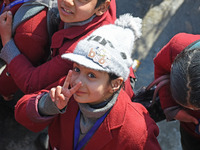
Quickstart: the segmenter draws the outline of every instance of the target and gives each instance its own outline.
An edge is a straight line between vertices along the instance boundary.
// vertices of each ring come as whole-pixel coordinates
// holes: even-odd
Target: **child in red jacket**
[[[72,67],[72,63],[68,61],[68,62],[61,59],[61,55],[65,53],[73,52],[76,45],[78,41],[87,36],[98,27],[99,27],[105,24],[109,24],[114,22],[116,18],[116,7],[115,0],[96,0],[86,1],[62,0],[58,0],[58,8],[61,20],[60,30],[53,35],[52,40],[51,49],[52,47],[52,58],[48,61],[37,67],[33,66],[27,58],[21,53],[20,53],[12,39],[6,41],[2,50],[0,54],[0,58],[4,59],[7,63],[9,72],[12,77],[19,88],[25,93],[29,93],[37,91],[45,88],[49,89],[53,86],[63,83],[66,76],[68,72]],[[130,96],[133,96],[133,91],[131,86],[126,86],[126,83],[125,86]],[[133,73],[131,72],[130,76],[134,77]]]
[[[170,84],[165,86],[160,89],[159,94],[162,108],[164,109],[164,112],[168,121],[176,119],[180,121],[181,144],[184,150],[196,150],[200,149],[200,139],[199,124],[198,120],[200,119],[199,86],[198,80],[199,80],[199,68],[200,45],[198,40],[200,39],[200,35],[194,35],[185,33],[181,33],[174,36],[161,50],[154,59],[155,69],[155,78],[166,74],[170,74]]]
[[[48,29],[47,18],[48,8],[49,10],[47,3],[46,5],[41,2],[35,1],[30,2],[26,0],[5,0],[1,3],[0,8],[1,19],[9,19],[6,21],[10,24],[4,24],[0,31],[3,45],[5,45],[6,40],[10,40],[11,36],[11,29],[10,31],[11,25],[11,11],[14,18],[12,29],[13,39],[16,45],[20,51],[27,59],[35,67],[40,65],[46,61],[50,54],[50,41]],[[10,74],[8,65],[7,65],[1,61],[0,85],[0,95],[4,96],[5,99],[10,99],[9,97],[13,94],[19,89],[15,83],[14,79],[16,74]],[[8,14],[4,11],[11,10]],[[17,55],[16,51],[13,55]],[[7,38],[4,38],[4,33]],[[6,66],[4,70],[3,66]]]
[[[16,120],[32,131],[39,131],[48,125],[50,149],[68,150],[78,150],[82,149],[89,150],[95,149],[104,150],[155,150],[161,150],[157,138],[159,131],[157,125],[150,117],[147,110],[140,104],[131,102],[130,98],[122,88],[124,81],[128,78],[130,70],[129,69],[132,63],[131,55],[134,42],[140,35],[141,19],[132,17],[128,14],[122,16],[113,24],[103,26],[97,29],[87,37],[78,43],[73,53],[68,53],[61,56],[65,60],[73,62],[73,68],[69,72],[66,78],[63,86],[58,86],[48,91],[41,91],[39,95],[35,94],[27,95],[18,101],[15,111]]]

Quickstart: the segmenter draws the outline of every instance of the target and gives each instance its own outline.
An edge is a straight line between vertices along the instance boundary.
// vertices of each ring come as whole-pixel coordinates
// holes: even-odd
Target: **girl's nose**
[[[80,76],[74,80],[74,83],[77,84],[80,82],[81,82],[83,86],[83,81]]]
[[[74,4],[74,0],[63,0],[65,5],[68,6],[73,6]]]

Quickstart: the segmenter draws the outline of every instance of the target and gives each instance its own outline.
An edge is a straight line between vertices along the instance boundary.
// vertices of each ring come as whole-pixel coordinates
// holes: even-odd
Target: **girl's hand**
[[[52,88],[49,93],[52,100],[60,110],[64,108],[67,105],[70,98],[80,87],[81,86],[81,82],[80,82],[74,86],[69,89],[69,84],[71,79],[72,73],[71,69],[68,73],[67,77],[66,78],[63,86],[62,87],[60,86],[55,87],[57,88]]]
[[[5,46],[8,41],[10,41],[10,40],[12,36],[12,15],[11,11],[8,11],[4,12],[4,13],[0,15],[0,34],[3,46]]]
[[[185,110],[181,109],[177,114],[175,117],[175,119],[183,122],[192,122],[197,125],[198,124],[198,120],[194,117],[187,113]]]

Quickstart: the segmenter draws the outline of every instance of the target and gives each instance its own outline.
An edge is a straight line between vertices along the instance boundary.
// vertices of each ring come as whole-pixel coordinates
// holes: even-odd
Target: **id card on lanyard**
[[[80,150],[88,141],[96,131],[106,117],[110,110],[107,111],[102,117],[97,120],[93,126],[84,137],[79,143],[78,140],[79,142],[80,130],[80,109],[75,120],[74,131],[74,149],[72,150]]]
[[[31,0],[16,0],[12,2],[8,5],[6,7],[4,2],[3,4],[0,12],[0,16],[2,14],[5,8],[5,7],[9,10],[14,6],[18,4],[24,3],[29,1]]]

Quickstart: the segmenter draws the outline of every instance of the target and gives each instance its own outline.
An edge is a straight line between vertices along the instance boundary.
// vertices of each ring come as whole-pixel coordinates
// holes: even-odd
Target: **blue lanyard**
[[[10,9],[14,6],[21,3],[28,2],[30,0],[16,0],[14,1],[8,5],[6,7],[10,7],[8,8]],[[5,8],[5,4],[6,3],[3,3],[2,8],[0,12],[0,16],[2,14]]]
[[[96,121],[94,125],[88,132],[80,142],[78,143],[79,138],[80,134],[80,109],[77,115],[75,120],[74,131],[74,150],[80,150],[87,142],[92,136],[96,131],[103,121],[109,112],[109,110],[100,118]]]

